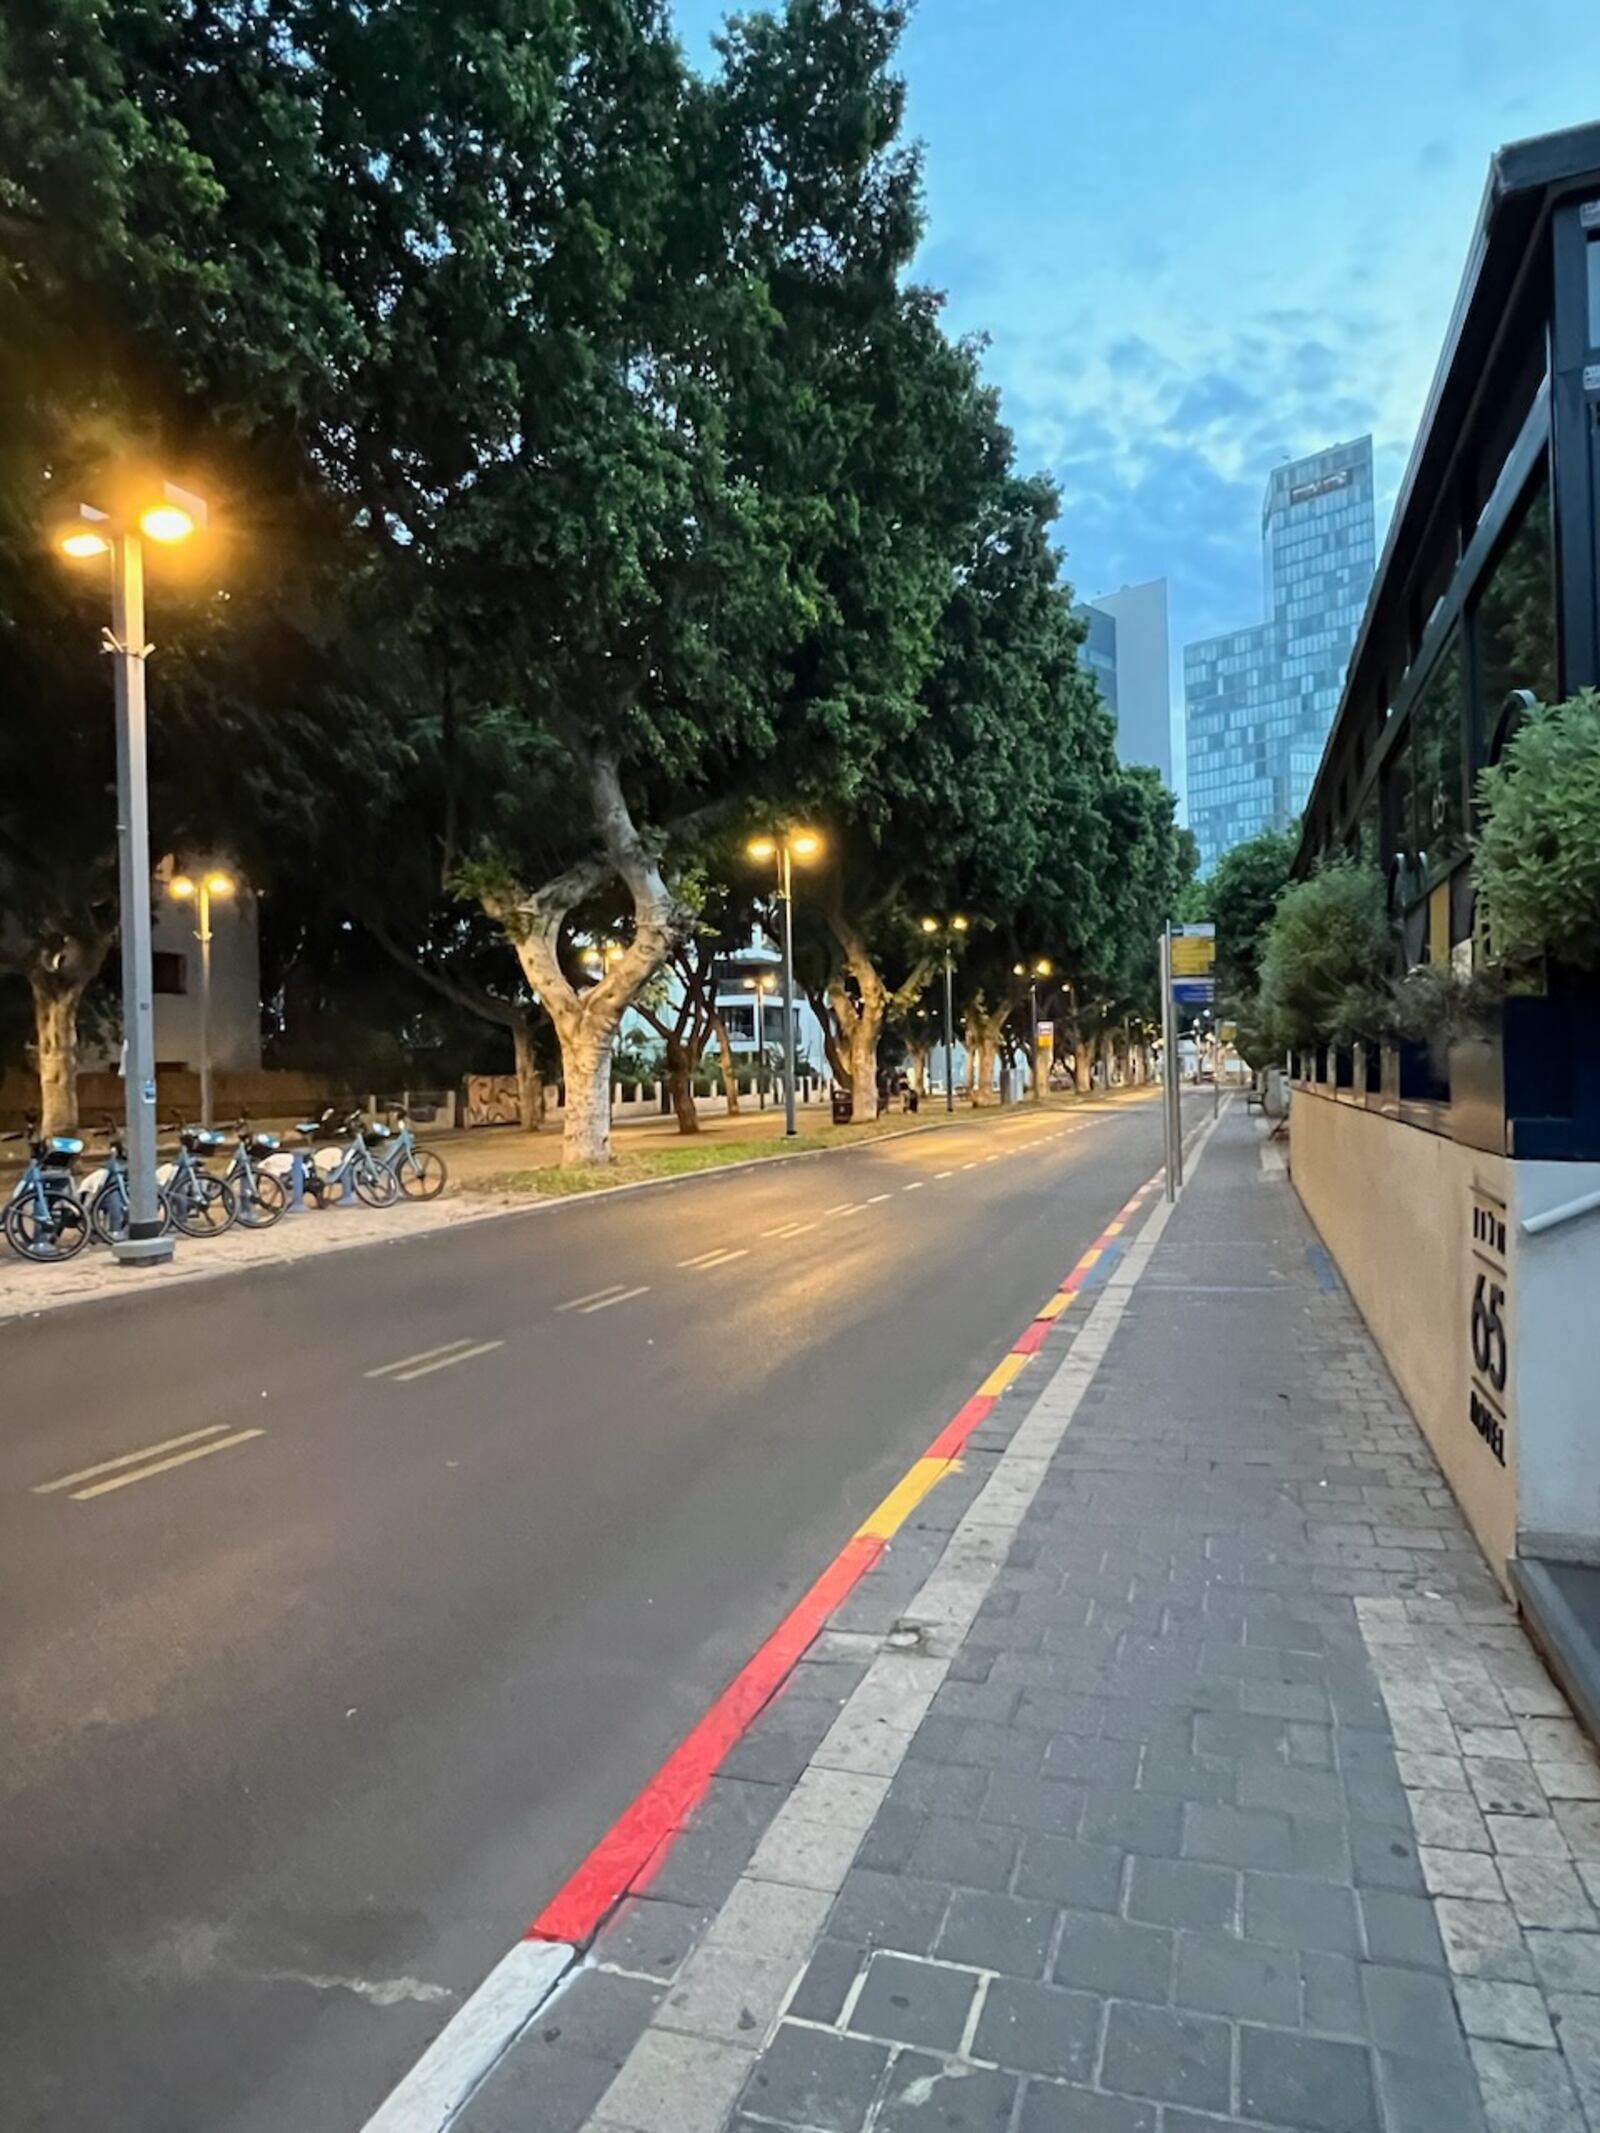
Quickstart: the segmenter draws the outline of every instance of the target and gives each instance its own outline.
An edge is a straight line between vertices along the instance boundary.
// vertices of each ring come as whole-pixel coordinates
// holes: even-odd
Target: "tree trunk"
[[[529,984],[551,1017],[560,1045],[566,1096],[561,1162],[567,1166],[610,1162],[611,1061],[615,1039],[626,1010],[666,960],[688,924],[686,912],[667,885],[658,862],[631,816],[616,759],[605,746],[573,743],[573,751],[587,785],[591,817],[603,851],[533,892],[507,886],[481,894],[484,908],[506,928]],[[621,880],[632,902],[633,936],[597,982],[579,991],[568,978],[559,960],[562,926],[571,910],[614,880]]]
[[[697,1134],[701,1128],[693,1090],[693,1063],[688,1049],[678,1038],[669,1036],[666,1041],[665,1064],[671,1099],[678,1129],[684,1135]]]
[[[1092,1057],[1090,1045],[1080,1037],[1074,1045],[1075,1068],[1074,1073],[1075,1092],[1080,1095],[1086,1094],[1092,1087]]]
[[[972,1101],[975,1107],[995,1106],[999,1100],[996,1078],[999,1045],[997,1033],[988,1024],[978,1024],[975,1029],[974,1071]]]
[[[580,1018],[570,1031],[557,1022],[563,1057],[566,1099],[563,1120],[562,1162],[565,1167],[606,1164],[612,1160],[611,1133],[611,1066],[614,1031],[601,1029]]]
[[[86,981],[35,966],[28,973],[33,1000],[40,1103],[40,1134],[47,1136],[74,1132],[79,1125],[77,1012]]]
[[[910,1054],[912,1087],[919,1100],[926,1097],[929,1054],[927,1047],[910,1047]]]
[[[712,1015],[710,1024],[718,1042],[720,1070],[725,1092],[727,1116],[732,1117],[740,1116],[737,1064],[730,1042],[726,1024],[720,1016]]]
[[[858,1013],[849,1031],[849,1060],[851,1077],[852,1123],[872,1122],[878,1115],[878,1090],[877,1057],[883,1014],[865,1009]]]
[[[543,1122],[545,1106],[544,1082],[538,1060],[535,1032],[526,1019],[520,1018],[512,1024],[518,1099],[519,1122],[522,1130],[531,1133],[539,1131]]]

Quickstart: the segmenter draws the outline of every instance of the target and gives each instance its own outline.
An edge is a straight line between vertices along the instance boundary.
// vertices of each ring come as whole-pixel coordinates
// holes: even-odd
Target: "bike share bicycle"
[[[5,1204],[2,1230],[9,1245],[23,1257],[37,1262],[60,1262],[75,1256],[88,1243],[91,1234],[89,1216],[77,1189],[73,1166],[85,1143],[73,1135],[38,1136],[36,1120],[29,1119],[22,1133],[3,1136],[9,1140],[26,1140],[30,1149],[30,1160]]]

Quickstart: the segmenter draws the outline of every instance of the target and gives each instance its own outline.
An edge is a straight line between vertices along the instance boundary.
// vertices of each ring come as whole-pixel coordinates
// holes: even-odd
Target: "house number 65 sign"
[[[1506,1391],[1509,1373],[1507,1237],[1506,1209],[1501,1201],[1480,1188],[1475,1191],[1472,1206],[1472,1284],[1469,1323],[1471,1362],[1469,1416],[1472,1426],[1500,1464],[1506,1464]]]

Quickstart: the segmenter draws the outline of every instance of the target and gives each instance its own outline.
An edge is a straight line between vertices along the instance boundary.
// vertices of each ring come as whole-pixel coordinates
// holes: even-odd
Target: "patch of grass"
[[[731,1139],[686,1137],[681,1144],[617,1155],[609,1165],[589,1165],[569,1169],[557,1164],[497,1172],[462,1181],[462,1192],[507,1192],[545,1196],[567,1196],[659,1178],[686,1175],[744,1162],[779,1159],[836,1148],[906,1130],[910,1125],[943,1123],[935,1120],[912,1120],[902,1114],[892,1114],[878,1121],[829,1129],[825,1134],[803,1132],[792,1138]]]

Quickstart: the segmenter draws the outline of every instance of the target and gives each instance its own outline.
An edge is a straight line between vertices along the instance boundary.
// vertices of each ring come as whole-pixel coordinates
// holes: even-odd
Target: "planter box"
[[[1569,1161],[1600,1161],[1600,987],[1554,972],[1546,995],[1511,995],[1501,1003],[1498,1029],[1457,1042],[1449,1052],[1454,1136],[1467,1144],[1522,1158]]]

